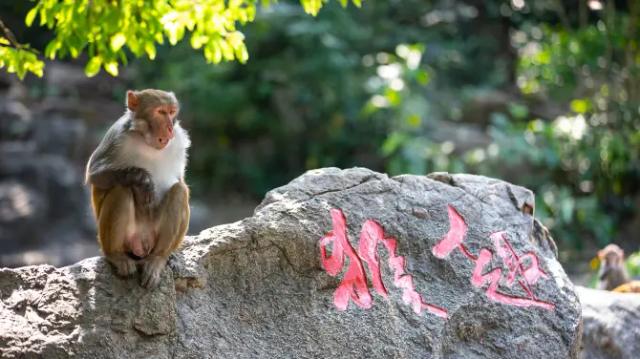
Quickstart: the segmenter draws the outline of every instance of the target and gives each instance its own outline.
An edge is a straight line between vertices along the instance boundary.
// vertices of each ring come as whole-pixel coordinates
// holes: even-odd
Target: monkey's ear
[[[135,112],[139,104],[139,101],[138,97],[134,91],[128,89],[127,94],[127,105],[128,109]]]

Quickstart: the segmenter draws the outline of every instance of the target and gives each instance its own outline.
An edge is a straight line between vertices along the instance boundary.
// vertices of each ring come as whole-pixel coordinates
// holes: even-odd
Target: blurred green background
[[[327,166],[362,166],[394,175],[403,173],[424,174],[435,171],[466,172],[496,177],[533,189],[536,194],[536,214],[558,242],[564,262],[583,253],[593,256],[595,248],[614,241],[627,250],[637,250],[640,214],[640,4],[636,1],[521,0],[457,1],[397,1],[364,1],[361,8],[342,8],[338,2],[328,2],[316,18],[305,14],[297,2],[283,1],[259,10],[255,22],[242,27],[250,57],[246,63],[209,64],[186,43],[158,48],[156,60],[131,60],[121,82],[109,88],[107,100],[122,104],[126,88],[156,87],[175,91],[184,109],[181,116],[193,139],[188,176],[195,198],[227,198],[235,196],[258,201],[270,189],[284,184],[309,169]],[[38,45],[47,39],[46,31],[21,26],[29,4],[3,4],[1,17],[12,26],[20,40]],[[34,78],[26,78],[32,96],[43,98],[49,92]],[[98,123],[102,132],[110,123]]]

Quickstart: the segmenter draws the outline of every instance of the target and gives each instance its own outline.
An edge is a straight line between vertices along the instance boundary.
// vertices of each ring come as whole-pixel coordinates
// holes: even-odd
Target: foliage
[[[316,18],[310,18],[298,9],[283,3],[266,11],[251,25],[246,28],[248,43],[255,58],[243,65],[231,63],[210,67],[200,57],[188,56],[186,45],[166,50],[153,62],[142,61],[136,64],[140,86],[172,88],[183,101],[181,116],[190,130],[194,144],[189,167],[189,180],[195,192],[232,191],[260,197],[269,189],[282,185],[304,170],[324,166],[350,166],[356,158],[373,158],[385,129],[367,125],[357,116],[366,98],[360,89],[366,78],[361,72],[359,46],[371,34],[352,16],[336,6],[329,6]],[[360,163],[367,166],[380,167],[375,163]]]
[[[640,58],[635,40],[638,29],[636,20],[624,12],[576,28],[525,21],[513,31],[512,42],[516,47],[519,57],[514,73],[521,92],[502,108],[494,111],[485,132],[491,137],[486,144],[464,149],[455,148],[461,143],[438,139],[434,132],[459,116],[455,112],[447,114],[437,110],[442,94],[430,94],[429,87],[439,86],[438,93],[443,91],[438,70],[430,72],[433,82],[425,87],[418,76],[401,61],[399,53],[387,54],[395,68],[396,79],[406,85],[398,92],[379,72],[376,81],[383,84],[373,94],[368,108],[375,108],[378,117],[390,120],[392,128],[381,150],[387,158],[387,168],[390,173],[444,171],[464,171],[502,177],[533,189],[537,194],[536,213],[552,231],[555,237],[574,248],[582,248],[586,238],[595,239],[597,247],[612,241],[621,220],[638,210],[632,205],[640,189],[640,123],[637,112],[640,105],[640,90],[636,84],[640,70]]]
[[[640,252],[635,252],[628,256],[628,257],[625,261],[625,265],[629,273],[631,278],[640,278]]]
[[[259,198],[269,189],[285,183],[305,169],[326,166],[364,166],[392,174],[407,173],[423,174],[434,171],[468,172],[500,177],[536,191],[536,216],[542,219],[563,248],[601,247],[619,235],[619,227],[640,211],[633,205],[640,195],[640,101],[637,2],[566,1],[542,0],[533,2],[494,0],[477,3],[457,0],[366,2],[361,9],[341,9],[347,2],[302,1],[302,8],[293,0],[256,8],[256,1],[226,2],[224,26],[209,28],[199,14],[180,1],[127,2],[126,8],[112,7],[116,2],[97,0],[91,3],[106,7],[89,21],[89,11],[73,18],[74,25],[67,23],[71,9],[87,2],[66,3],[45,12],[45,22],[67,30],[55,33],[54,46],[44,55],[66,56],[85,51],[89,56],[89,74],[104,68],[112,72],[132,56],[136,86],[172,88],[183,101],[182,117],[194,140],[189,176],[195,193],[236,191]],[[140,9],[151,4],[160,17],[145,19]],[[253,57],[243,65],[227,59],[245,60],[246,48]],[[179,42],[178,47],[159,46],[158,35],[169,44]],[[31,21],[43,21],[40,8]],[[129,13],[137,21],[124,24]],[[108,25],[96,26],[96,16]],[[191,50],[200,46],[203,56]],[[191,33],[189,41],[179,41]]]
[[[561,243],[578,249],[592,239],[596,247],[611,241],[621,220],[633,213],[632,199],[638,191],[638,123],[635,119],[636,100],[625,92],[637,72],[636,62],[628,59],[628,16],[622,12],[610,26],[596,20],[574,27],[548,24],[549,9],[539,4],[536,15],[527,17],[511,9],[507,16],[501,2],[488,3],[482,14],[464,2],[429,3],[408,1],[402,5],[373,3],[354,13],[335,11],[331,6],[316,19],[306,18],[284,3],[264,12],[246,31],[256,58],[242,67],[233,64],[210,69],[181,50],[167,53],[166,61],[140,64],[141,83],[174,88],[186,98],[192,129],[205,135],[196,145],[201,151],[193,154],[191,170],[199,188],[231,188],[260,196],[264,191],[286,182],[306,167],[362,165],[394,174],[407,173],[423,174],[434,171],[469,172],[501,177],[532,189],[537,193],[536,213]],[[520,91],[511,91],[501,105],[487,112],[488,122],[473,123],[476,111],[469,104],[479,97],[489,97],[513,84]],[[512,36],[498,38],[493,24],[506,16],[512,20],[501,29]],[[607,54],[607,72],[603,68],[600,54]],[[513,44],[516,57],[507,51]],[[156,80],[157,72],[167,74]]]
[[[525,94],[548,96],[558,102],[568,105],[568,114],[545,123],[538,120],[534,130],[525,133],[533,142],[540,141],[539,146],[551,151],[550,156],[543,163],[559,190],[567,194],[566,198],[543,194],[544,204],[554,218],[563,220],[564,235],[578,245],[582,235],[594,234],[600,246],[608,243],[615,233],[615,224],[635,210],[632,202],[640,189],[640,125],[637,111],[640,105],[640,92],[636,84],[640,68],[640,57],[634,40],[637,29],[636,20],[623,13],[613,18],[604,19],[577,29],[542,27],[542,39],[524,44],[519,70],[519,86]],[[587,229],[590,234],[580,230]]]
[[[210,67],[198,58],[189,56],[184,46],[166,50],[153,62],[142,61],[136,64],[139,86],[173,88],[184,102],[182,118],[191,130],[195,150],[191,155],[189,173],[195,192],[219,190],[247,193],[259,198],[269,189],[284,184],[303,170],[325,166],[349,167],[355,165],[384,170],[386,160],[381,154],[380,148],[388,133],[393,132],[395,120],[372,111],[369,95],[383,87],[398,86],[377,78],[380,66],[387,66],[394,72],[395,62],[403,62],[408,71],[417,76],[416,85],[430,82],[431,70],[420,67],[422,45],[406,45],[398,46],[398,42],[414,43],[419,40],[427,41],[430,47],[443,49],[443,57],[431,57],[437,64],[435,72],[450,77],[451,87],[459,85],[458,76],[471,77],[479,83],[495,77],[494,67],[500,69],[492,56],[474,63],[484,71],[472,71],[456,62],[477,49],[463,46],[453,48],[447,45],[450,36],[422,26],[420,18],[434,6],[418,0],[399,3],[369,3],[357,11],[344,11],[331,4],[316,18],[310,18],[284,2],[263,12],[246,29],[248,45],[254,55],[252,60],[243,65],[232,64]],[[423,101],[424,94],[416,91],[412,97],[416,103]],[[432,120],[428,113],[417,112],[429,126]],[[450,31],[456,31],[454,24],[442,24]],[[402,19],[402,26],[398,25],[398,19],[386,15],[391,13]],[[423,173],[416,167],[412,173]],[[394,55],[396,47],[401,55]]]
[[[23,79],[27,72],[30,72],[40,77],[42,76],[43,72],[44,63],[38,59],[37,54],[24,45],[20,45],[13,47],[10,41],[5,37],[0,37],[0,68],[6,68],[6,71],[10,73],[16,73],[19,78]]]
[[[26,14],[25,23],[30,27],[35,21],[56,33],[44,50],[44,56],[49,59],[69,57],[77,58],[86,51],[89,58],[84,71],[89,76],[95,76],[102,68],[111,75],[117,76],[120,64],[127,64],[129,54],[138,57],[146,56],[152,60],[156,57],[157,45],[163,44],[166,38],[171,45],[175,45],[184,38],[186,33],[190,33],[190,46],[196,50],[201,49],[208,64],[237,60],[245,63],[249,57],[244,40],[244,35],[236,27],[255,20],[257,0],[203,0],[196,2],[189,0],[155,0],[133,1],[89,0],[72,1],[41,0]],[[16,72],[22,79],[27,71],[38,76],[42,76],[43,61],[34,54],[23,50],[22,46],[12,49],[6,47],[10,44],[5,40],[0,46],[6,46],[0,55],[0,67],[6,66],[10,72]],[[300,0],[305,12],[315,16],[328,0]],[[269,6],[270,0],[262,0],[263,6]],[[343,6],[347,6],[347,0],[339,0]],[[360,0],[352,0],[356,6],[360,6]]]

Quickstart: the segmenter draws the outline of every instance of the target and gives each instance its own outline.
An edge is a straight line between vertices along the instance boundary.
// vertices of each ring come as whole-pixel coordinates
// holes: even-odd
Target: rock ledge
[[[573,287],[556,258],[554,245],[546,230],[533,218],[534,200],[530,190],[485,177],[439,173],[428,177],[404,175],[392,178],[361,168],[343,170],[328,168],[308,172],[287,185],[269,192],[252,217],[230,224],[213,227],[185,240],[182,250],[174,255],[158,289],[149,292],[139,287],[137,278],[118,279],[103,258],[90,258],[68,267],[36,266],[0,270],[0,358],[97,358],[294,357],[521,358],[577,358],[580,334],[580,306]]]

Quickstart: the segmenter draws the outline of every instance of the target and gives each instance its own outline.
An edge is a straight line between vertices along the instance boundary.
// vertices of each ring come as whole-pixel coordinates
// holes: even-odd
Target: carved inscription
[[[447,311],[441,307],[425,302],[421,295],[416,291],[412,276],[405,271],[405,258],[396,254],[397,241],[390,237],[385,237],[383,229],[378,223],[372,220],[367,220],[363,225],[360,235],[358,253],[351,245],[346,234],[346,220],[343,213],[340,209],[331,209],[333,228],[320,242],[321,263],[330,276],[337,276],[343,268],[345,257],[349,259],[349,264],[341,282],[334,293],[334,304],[340,310],[346,310],[350,299],[358,306],[365,309],[371,308],[373,300],[368,288],[363,262],[367,264],[375,291],[384,298],[388,297],[388,291],[382,279],[378,254],[378,244],[382,244],[388,254],[388,265],[394,274],[393,284],[402,290],[402,297],[405,304],[409,304],[417,315],[424,310],[443,318],[447,318]],[[331,245],[331,254],[327,255],[327,247]]]
[[[393,271],[393,285],[402,290],[403,303],[410,305],[417,315],[425,311],[442,318],[447,318],[447,309],[426,302],[416,290],[412,275],[406,272],[405,258],[397,254],[397,239],[390,237],[386,237],[382,226],[374,220],[367,220],[361,228],[357,251],[352,246],[347,235],[347,224],[343,212],[339,209],[330,210],[332,221],[332,228],[319,242],[321,263],[328,274],[335,277],[342,272],[347,258],[348,265],[341,281],[334,293],[334,304],[338,310],[346,310],[351,300],[360,308],[369,309],[373,304],[373,298],[369,290],[365,268],[365,263],[370,275],[373,288],[381,297],[388,298],[388,291],[382,278],[378,249],[380,243],[386,251],[388,256],[388,267]],[[458,249],[473,265],[470,281],[475,288],[485,288],[485,294],[489,300],[503,304],[524,307],[537,307],[553,311],[554,304],[540,300],[535,296],[533,286],[541,279],[547,279],[548,275],[540,268],[538,256],[531,251],[520,256],[513,248],[505,231],[499,231],[491,234],[492,248],[481,248],[477,255],[472,254],[464,243],[468,228],[466,222],[453,206],[448,205],[449,229],[445,236],[432,247],[432,252],[435,257],[445,259]],[[512,289],[516,284],[521,290],[521,296],[503,292],[504,287]],[[501,262],[502,266],[491,269],[492,260]]]
[[[487,248],[482,248],[477,256],[470,253],[463,242],[467,231],[467,226],[464,220],[453,206],[449,205],[448,210],[450,229],[443,239],[432,248],[432,253],[437,257],[443,259],[449,256],[456,248],[475,265],[472,273],[471,282],[474,287],[481,288],[488,284],[485,293],[490,300],[504,304],[525,307],[538,307],[550,310],[555,308],[554,304],[537,299],[532,288],[540,278],[548,278],[548,275],[539,267],[539,260],[536,254],[532,252],[527,253],[521,256],[516,253],[509,241],[506,232],[502,231],[496,232],[490,235],[495,252]],[[502,278],[506,287],[510,288],[517,283],[526,294],[522,296],[517,296],[501,292],[499,288]],[[485,272],[492,259],[497,257],[506,268],[506,273],[500,268],[495,268]]]

